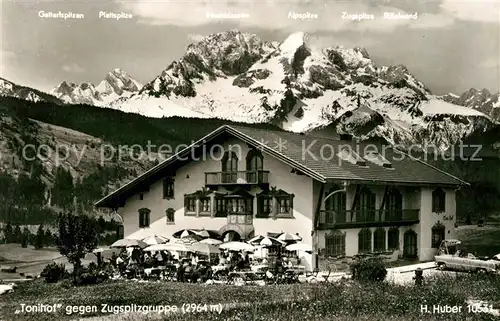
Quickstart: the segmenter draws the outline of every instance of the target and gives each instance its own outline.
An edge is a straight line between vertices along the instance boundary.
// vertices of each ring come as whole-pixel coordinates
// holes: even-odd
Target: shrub
[[[356,280],[363,281],[383,281],[387,275],[387,271],[383,262],[380,258],[361,258],[353,261],[350,265],[350,269],[352,274],[352,278]]]
[[[41,273],[40,275],[45,278],[46,282],[51,283],[55,283],[62,279],[66,276],[66,272],[65,267],[63,264],[61,264],[52,263],[47,265]]]
[[[74,282],[75,285],[87,285],[98,284],[103,282],[110,278],[110,272],[105,269],[98,267],[96,263],[92,261],[86,269],[81,269],[79,274]]]

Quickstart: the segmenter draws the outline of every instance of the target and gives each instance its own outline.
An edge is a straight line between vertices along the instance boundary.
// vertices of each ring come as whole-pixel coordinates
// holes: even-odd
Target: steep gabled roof
[[[469,184],[460,179],[407,154],[389,147],[367,142],[361,143],[324,138],[298,134],[289,132],[240,126],[223,125],[194,143],[98,201],[95,205],[99,207],[115,207],[119,199],[127,198],[139,189],[149,185],[158,180],[175,164],[180,164],[180,160],[192,154],[194,149],[198,149],[225,134],[237,138],[269,155],[274,157],[293,168],[314,179],[321,182],[344,180],[362,182],[401,183],[409,184],[442,185],[458,186]],[[362,157],[365,151],[371,151],[375,149],[391,163],[391,169],[369,162],[363,163],[363,166],[350,163],[337,156],[338,152],[344,148],[350,150]]]

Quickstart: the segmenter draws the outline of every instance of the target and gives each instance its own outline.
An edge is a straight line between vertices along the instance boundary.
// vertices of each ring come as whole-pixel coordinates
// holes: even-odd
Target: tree
[[[21,239],[21,243],[23,248],[26,248],[28,243],[29,243],[30,235],[31,234],[28,228],[26,227],[24,227],[22,233]]]
[[[14,238],[14,234],[11,223],[9,222],[8,221],[5,227],[4,232],[5,243],[13,243],[15,242]]]
[[[104,216],[100,215],[97,223],[98,227],[98,231],[100,234],[104,232],[106,227],[106,222],[103,217]]]
[[[12,241],[13,240],[12,244],[13,243],[21,243],[22,241],[22,233],[20,227],[21,226],[16,225],[14,229]]]
[[[35,242],[34,243],[35,249],[39,249],[43,248],[45,239],[45,235],[43,227],[43,224],[40,224],[37,231],[35,238]]]
[[[45,245],[51,246],[55,244],[56,242],[54,240],[54,236],[51,232],[50,230],[46,230],[44,234],[44,238],[43,243]]]
[[[67,257],[69,262],[73,264],[73,274],[75,283],[81,268],[81,261],[87,253],[89,253],[96,248],[98,240],[97,225],[95,220],[85,215],[81,215],[65,214],[61,213],[58,219],[59,233],[58,242],[58,247],[61,254]]]

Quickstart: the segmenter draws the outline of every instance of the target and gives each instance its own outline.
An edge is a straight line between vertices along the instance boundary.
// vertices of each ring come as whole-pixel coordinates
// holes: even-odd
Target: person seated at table
[[[262,265],[267,265],[269,263],[266,257],[264,257],[261,262]]]
[[[188,282],[193,282],[193,279],[195,279],[194,267],[192,263],[190,262],[188,262],[185,268],[185,277]]]
[[[219,256],[219,260],[218,265],[226,265],[228,263],[227,260],[226,256],[222,253]]]
[[[280,254],[279,253],[276,257],[274,269],[274,274],[277,275],[283,272],[283,262],[282,258]]]
[[[250,258],[248,253],[245,253],[244,258],[244,267],[246,268],[250,268]]]
[[[177,269],[177,281],[180,282],[185,282],[185,266],[182,264],[180,264]]]
[[[154,265],[154,261],[155,261],[153,257],[150,255],[146,253],[145,255],[144,262],[144,267],[149,268],[153,267]]]

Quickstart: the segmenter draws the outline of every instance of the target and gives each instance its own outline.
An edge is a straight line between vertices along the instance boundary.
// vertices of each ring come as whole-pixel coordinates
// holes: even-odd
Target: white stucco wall
[[[189,163],[176,172],[174,187],[174,199],[167,200],[163,198],[163,187],[161,179],[153,184],[148,192],[143,192],[143,200],[139,200],[139,194],[127,200],[125,206],[118,210],[124,219],[124,229],[125,237],[138,239],[155,234],[170,237],[172,233],[184,229],[194,228],[199,229],[220,230],[227,222],[227,218],[195,217],[184,215],[184,194],[189,194],[201,189],[205,183],[205,172],[216,172],[221,171],[221,160],[207,159]],[[278,232],[299,233],[305,243],[311,244],[311,235],[313,211],[313,179],[303,175],[292,174],[289,166],[264,153],[264,170],[270,170],[269,181],[271,187],[284,190],[288,193],[295,195],[293,202],[293,218],[283,218],[271,219],[255,218],[257,207],[257,201],[254,197],[254,215],[253,224],[255,228],[255,234],[265,234],[269,232]],[[234,139],[224,144],[224,148],[228,149],[229,145],[240,146],[241,150],[239,157],[238,170],[246,170],[246,158],[249,148],[246,143]],[[139,228],[139,217],[138,210],[144,207],[151,209],[150,226],[145,228]],[[175,224],[166,224],[166,212],[167,208],[173,208],[175,212]],[[260,193],[260,189],[256,187],[249,192],[254,195]],[[233,150],[238,154],[237,149]]]
[[[437,249],[431,247],[432,241],[432,228],[438,221],[445,226],[445,238],[456,238],[456,232],[455,228],[456,218],[456,191],[453,189],[443,189],[446,193],[446,198],[445,213],[432,213],[432,193],[435,188],[422,188],[421,201],[420,224],[415,228],[418,234],[419,254],[419,260],[424,261],[433,260]]]

